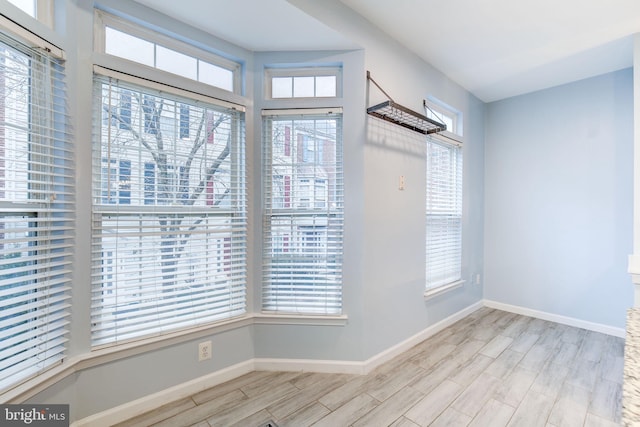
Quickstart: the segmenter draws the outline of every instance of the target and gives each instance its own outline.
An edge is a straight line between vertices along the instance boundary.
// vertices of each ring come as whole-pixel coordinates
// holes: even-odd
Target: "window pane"
[[[234,261],[243,248],[236,246],[232,218],[209,215],[179,214],[160,215],[156,214],[104,215],[101,220],[102,236],[99,251],[100,266],[99,287],[94,287],[93,303],[100,306],[100,310],[94,310],[93,315],[95,325],[93,333],[94,345],[116,341],[121,342],[141,336],[158,335],[174,330],[204,324],[242,314],[245,310],[245,296],[244,285],[234,277],[241,271]]]
[[[293,97],[314,97],[315,93],[314,84],[315,77],[294,77],[294,82]]]
[[[0,153],[3,157],[0,163],[0,199],[11,202],[27,202],[29,197],[28,189],[29,153],[29,129],[32,118],[29,112],[30,108],[30,77],[31,73],[29,57],[7,47],[0,46],[4,68],[2,75],[2,83],[0,87],[4,96],[4,103],[1,105],[5,123],[0,142]]]
[[[197,60],[194,58],[156,44],[156,67],[159,69],[188,78],[193,80],[197,80]]]
[[[154,53],[154,44],[139,38],[114,29],[106,26],[105,33],[105,52],[112,55],[153,67],[155,66]]]
[[[292,97],[292,77],[273,77],[272,80],[272,98],[288,98]]]
[[[265,133],[265,179],[266,184],[265,205],[264,267],[263,310],[315,314],[340,314],[342,306],[342,244],[343,216],[341,118],[334,116],[330,119],[315,117],[288,118],[275,116],[265,119],[265,129],[271,131]]]
[[[35,18],[36,16],[36,0],[9,0],[10,3],[19,8],[26,13],[31,16]]]
[[[337,96],[336,89],[336,76],[316,76],[316,97],[333,97]]]
[[[135,86],[122,87],[109,79],[96,77],[95,94],[96,115],[102,116],[102,126],[94,141],[94,202],[92,308],[92,341],[94,346],[113,345],[131,339],[169,332],[239,315],[245,311],[246,239],[243,118],[240,112],[180,97],[170,98],[166,94]],[[122,111],[127,111],[126,125],[122,126]],[[127,109],[122,107],[123,99],[129,104]]]
[[[199,70],[198,81],[223,89],[233,92],[234,88],[234,83],[233,81],[234,75],[233,71],[214,65],[201,60],[199,62]]]
[[[100,158],[101,175],[97,177],[96,200],[101,199],[103,203],[112,204],[116,202],[135,205],[149,205],[153,199],[154,204],[200,206],[208,205],[203,195],[206,191],[215,196],[215,203],[207,206],[224,207],[230,204],[229,190],[233,185],[231,170],[232,164],[227,141],[234,136],[233,117],[227,113],[149,94],[103,83],[101,90],[102,115],[111,116],[112,120],[103,120],[102,143]],[[161,146],[172,154],[159,157],[154,150],[155,146]],[[124,125],[122,111],[128,112],[124,117],[129,125]],[[127,103],[127,108],[122,108],[123,101]],[[206,128],[206,133],[197,131]],[[211,168],[212,162],[217,168]]]

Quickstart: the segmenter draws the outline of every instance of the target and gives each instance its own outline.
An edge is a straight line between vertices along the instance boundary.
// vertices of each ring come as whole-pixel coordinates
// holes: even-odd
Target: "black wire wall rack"
[[[425,135],[440,132],[446,130],[446,125],[408,108],[395,102],[377,83],[371,76],[369,71],[367,71],[367,79],[373,83],[388,99],[381,103],[367,108],[368,114],[386,121]],[[422,104],[427,108],[425,100]]]

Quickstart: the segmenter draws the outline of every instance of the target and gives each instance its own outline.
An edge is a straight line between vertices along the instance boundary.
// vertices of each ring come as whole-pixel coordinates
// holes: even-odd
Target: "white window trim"
[[[105,40],[106,26],[162,46],[207,62],[230,71],[233,73],[233,94],[240,94],[242,90],[242,65],[238,62],[227,59],[223,57],[178,40],[128,21],[100,10],[96,10],[94,22],[94,52],[113,58],[113,56],[106,53],[105,46]],[[169,74],[183,80],[191,80],[186,78],[163,71],[159,69],[150,67],[136,63],[139,66],[152,69],[165,74]],[[194,80],[194,82],[209,88],[214,87]],[[119,58],[127,63],[132,63],[134,62]],[[226,90],[217,87],[216,89],[226,92]]]
[[[60,48],[21,26],[17,25],[12,21],[4,16],[0,14],[0,26],[15,37],[21,40],[30,46],[40,48],[49,52],[54,56],[60,59],[66,59],[65,52]]]
[[[279,325],[333,326],[345,326],[348,322],[348,317],[345,315],[312,315],[282,314],[256,313],[253,316],[254,320],[254,324]]]
[[[258,316],[262,320],[257,323],[274,324],[323,325],[343,325],[347,323],[347,318],[343,311],[344,309],[344,277],[342,277],[341,286],[341,313],[302,313],[282,311],[269,311],[264,309],[264,301],[261,294],[261,311]],[[263,109],[261,113],[263,118],[273,116],[283,116],[281,117],[307,115],[313,116],[334,115],[340,115],[343,121],[343,111],[342,107],[325,107],[323,108],[297,108]],[[263,255],[264,255],[265,245],[264,240],[262,244]],[[266,194],[263,188],[262,196],[264,201]],[[342,215],[344,218],[344,201],[343,199]],[[341,267],[341,272],[344,265],[344,260],[342,260]],[[260,290],[264,293],[264,282]],[[344,252],[344,247],[342,242],[342,255]],[[263,167],[265,167],[263,156]],[[344,140],[341,145],[344,147]],[[340,139],[344,136],[340,134]],[[344,221],[342,227],[344,231]],[[344,168],[344,162],[341,167]],[[263,237],[265,232],[263,229]]]
[[[465,280],[459,280],[454,282],[429,289],[424,292],[424,300],[430,300],[450,291],[452,291],[461,287],[465,284]]]
[[[183,89],[179,87],[169,86],[163,83],[124,73],[117,71],[98,65],[93,65],[94,73],[120,80],[133,84],[146,87],[155,90],[182,97],[187,97],[196,100],[214,104],[224,107],[234,109],[241,112],[246,112],[245,103],[229,101],[206,95],[202,93]]]
[[[444,131],[429,135],[429,138],[440,142],[441,144],[456,147],[462,150],[464,141],[462,134],[462,113],[432,97],[425,101],[425,107],[430,110],[435,114],[441,114],[451,119],[453,123],[453,127],[456,132]],[[431,299],[460,287],[464,285],[465,281],[463,278],[455,281],[437,286],[427,288],[424,293],[425,300]],[[461,191],[463,191],[462,198],[464,195],[464,171],[462,171],[462,177],[463,183]],[[462,245],[464,245],[464,235],[461,236]],[[464,209],[461,215],[461,220],[464,213]]]
[[[54,25],[54,4],[55,0],[33,0],[35,4],[34,16],[27,12],[22,9],[18,6],[11,4],[12,7],[14,7],[25,15],[26,15],[53,29]]]
[[[142,336],[138,339],[134,338],[117,342],[93,345],[91,352],[101,352],[105,351],[109,354],[128,350],[133,347],[143,346],[145,348],[135,353],[136,355],[152,349],[145,345],[149,343],[153,344],[160,342],[165,344],[158,344],[155,348],[162,346],[171,345],[173,338],[185,337],[178,342],[184,341],[203,330],[212,331],[210,330],[223,331],[245,325],[233,326],[247,318],[246,310],[248,310],[248,298],[245,298],[245,314],[218,320],[204,324],[179,329],[156,336]],[[245,106],[219,100],[202,94],[198,94],[175,87],[167,86],[163,84],[122,73],[94,65],[94,73],[103,77],[111,78],[146,89],[158,91],[169,95],[173,95],[222,107],[233,109],[245,113]],[[117,210],[121,213],[131,212],[140,213],[140,206],[119,205]],[[153,210],[156,212],[181,212],[183,207],[168,206]],[[93,205],[93,213],[100,214],[112,211],[111,207]],[[210,208],[193,208],[191,213],[211,213]],[[232,212],[228,210],[219,210],[215,213],[224,214]],[[245,282],[245,292],[248,286]],[[245,222],[245,234],[247,226]]]

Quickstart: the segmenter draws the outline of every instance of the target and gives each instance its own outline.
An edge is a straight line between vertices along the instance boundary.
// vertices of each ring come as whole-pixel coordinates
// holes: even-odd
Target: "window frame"
[[[310,108],[297,110],[275,109],[262,111],[263,129],[263,147],[262,158],[263,172],[262,177],[263,211],[262,272],[263,278],[261,290],[261,311],[260,318],[274,318],[302,319],[309,318],[322,319],[334,325],[345,325],[346,317],[343,313],[343,265],[344,205],[342,120],[343,122],[342,108]],[[322,212],[326,212],[327,221],[334,217],[339,223],[339,248],[337,270],[339,282],[339,310],[321,312],[317,310],[290,309],[281,310],[277,308],[278,303],[277,299],[265,295],[271,283],[270,274],[273,256],[289,252],[284,248],[279,248],[273,245],[280,242],[293,244],[293,236],[286,240],[272,234],[269,226],[274,218],[278,219],[294,221],[300,218],[313,217],[320,217]],[[302,206],[294,196],[292,175],[287,188],[286,176],[280,173],[274,173],[273,165],[273,143],[269,134],[274,120],[321,120],[325,118],[336,118],[336,161],[329,167],[335,167],[335,208],[331,209],[326,202],[320,208],[315,198],[309,200],[309,204]],[[317,233],[312,229],[305,229],[301,234],[301,240],[316,245],[318,241]],[[302,153],[285,143],[282,149],[284,155],[300,157],[300,165],[306,166],[301,160]],[[313,192],[316,186],[317,176],[298,175],[298,178],[308,180],[309,189]],[[270,189],[271,185],[283,187],[288,193],[276,198]],[[293,130],[287,132],[285,127],[284,135],[293,141],[294,137]],[[321,184],[329,190],[328,177],[320,177],[326,180]],[[271,182],[269,178],[278,178],[278,184]],[[273,292],[278,293],[278,284]],[[332,271],[330,267],[324,267]],[[294,319],[291,323],[297,323]]]
[[[427,136],[425,162],[427,170],[426,177],[426,184],[425,235],[426,251],[425,266],[425,288],[424,295],[425,299],[429,299],[448,291],[461,287],[465,282],[462,273],[463,241],[464,242],[463,230],[464,176],[464,139],[462,135],[462,113],[442,102],[432,97],[424,103],[427,117],[443,122],[450,121],[453,129],[432,134]],[[439,214],[453,219],[454,215],[458,223],[459,243],[457,261],[458,269],[455,276],[442,283],[437,282],[429,284],[430,271],[430,263],[429,256],[430,250],[429,227],[429,216],[436,216],[436,213],[430,213],[429,206],[429,195],[432,190],[430,179],[429,162],[429,155],[431,148],[431,144],[436,144],[452,152],[456,157],[456,170],[451,172],[456,175],[453,190],[457,193],[452,196],[455,204],[456,214]]]
[[[55,0],[32,0],[34,4],[34,13],[32,14],[27,11],[18,5],[9,0],[10,4],[20,10],[27,15],[35,19],[50,28],[54,28],[54,6]]]
[[[118,203],[122,198],[119,189],[114,190],[115,205],[94,202],[102,196],[102,187],[96,188],[94,183],[93,196],[93,211],[94,223],[100,215],[125,215],[135,214],[153,221],[149,215],[155,212],[183,213],[185,217],[204,214],[205,221],[213,221],[226,215],[237,216],[243,223],[241,232],[245,243],[247,238],[246,209],[246,144],[244,140],[244,125],[236,124],[240,133],[236,136],[240,138],[239,147],[241,159],[230,157],[231,167],[235,168],[232,174],[239,182],[234,185],[241,189],[240,199],[233,199],[238,205],[239,212],[233,206],[229,208],[219,208],[207,203],[206,188],[198,197],[206,203],[196,205],[187,213],[177,206],[164,206],[156,204],[157,192],[155,188],[158,184],[157,167],[152,169],[148,165],[156,165],[143,159],[138,162],[135,176],[138,181],[136,204],[132,203],[134,199],[134,190],[130,188],[127,200],[124,204]],[[100,84],[95,79],[115,79],[121,81],[120,88],[144,95],[148,92],[158,94],[173,100],[175,105],[173,129],[175,143],[181,142],[183,112],[181,107],[200,105],[204,108],[208,105],[221,109],[234,110],[238,113],[244,113],[246,107],[160,84],[100,67],[94,65],[94,81],[94,85]],[[162,333],[152,332],[110,341],[100,340],[98,335],[92,335],[92,349],[114,348],[136,341],[147,341],[192,333],[204,327],[212,328],[247,315],[247,285],[245,276],[243,312],[231,317],[223,317],[175,329],[170,328]],[[100,139],[103,126],[115,126],[111,121],[95,120],[94,139]],[[96,153],[94,146],[93,158],[94,180],[103,173],[94,169],[103,162],[100,153]],[[247,259],[246,242],[241,260],[235,253],[229,255],[245,263],[242,268],[247,269]],[[229,227],[233,239],[239,238],[234,234],[237,227],[232,224],[236,220],[232,218]],[[102,268],[98,259],[92,258],[93,269]],[[121,173],[120,163],[116,162],[114,166],[117,176]],[[139,116],[137,122],[142,131],[143,124]],[[163,129],[163,121],[159,122],[159,129]],[[91,231],[96,240],[95,230]],[[92,288],[98,285],[92,282]],[[226,246],[220,250],[227,251]],[[194,234],[199,230],[192,230]],[[94,252],[98,249],[94,245]],[[234,122],[239,119],[230,119]],[[208,138],[204,145],[209,143]],[[144,114],[140,110],[139,115]],[[129,175],[133,170],[129,169]]]
[[[143,67],[168,74],[182,80],[186,80],[227,92],[240,95],[242,91],[242,64],[238,62],[205,50],[188,43],[166,35],[108,13],[102,10],[95,9],[94,52]],[[211,85],[196,79],[191,79],[154,66],[150,66],[118,56],[111,55],[106,52],[106,31],[108,27],[146,41],[155,45],[163,47],[208,63],[232,72],[232,83],[233,89],[229,91],[222,87]]]
[[[2,143],[3,178],[10,182],[8,175],[24,173],[25,188],[10,191],[22,195],[14,200],[3,191],[4,200],[0,201],[0,215],[4,218],[21,218],[28,226],[13,231],[18,237],[1,242],[5,254],[5,245],[27,243],[29,263],[27,269],[19,268],[22,272],[31,272],[29,276],[19,276],[21,284],[26,281],[30,284],[21,294],[34,296],[27,299],[20,295],[12,305],[11,309],[25,305],[29,310],[16,317],[26,319],[17,325],[4,320],[5,328],[13,329],[13,339],[20,336],[20,340],[3,351],[7,363],[18,356],[28,354],[29,358],[9,366],[0,373],[0,394],[23,383],[40,377],[62,363],[67,359],[71,294],[71,269],[75,236],[75,174],[68,115],[65,109],[66,103],[64,51],[1,16],[0,22],[3,32],[1,37],[3,46],[25,57],[27,89],[24,96],[28,99],[26,111],[18,110],[14,120],[22,113],[27,114],[26,124],[11,123],[10,114],[6,114],[10,102],[4,101],[6,129],[26,133],[23,143],[28,145],[24,171],[16,166],[20,162],[15,158],[8,161],[7,151],[11,150],[11,136],[3,130]],[[12,282],[4,282],[3,296],[11,301]],[[15,347],[24,349],[17,353],[6,351]],[[23,182],[20,176],[14,176],[13,180]],[[18,327],[26,322],[27,328]]]
[[[266,67],[264,74],[265,99],[274,101],[295,100],[307,100],[311,99],[318,100],[330,100],[342,97],[342,68],[338,66],[316,66],[314,67],[284,68],[282,67]],[[294,84],[293,79],[297,77],[313,77],[314,79],[318,77],[335,77],[336,83],[335,92],[335,96],[317,96],[314,89],[314,96],[302,96],[298,97],[294,96]],[[292,96],[288,97],[273,97],[273,78],[287,78],[292,78]]]
[[[446,124],[445,122],[450,121],[452,124],[451,128],[447,127],[445,131],[438,132],[438,134],[461,143],[463,142],[463,113],[432,97],[429,97],[429,99],[425,100],[425,108],[427,117]]]

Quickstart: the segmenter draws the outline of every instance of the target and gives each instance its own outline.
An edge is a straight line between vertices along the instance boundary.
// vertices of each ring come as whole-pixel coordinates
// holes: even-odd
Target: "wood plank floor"
[[[271,420],[281,427],[288,426],[340,427],[383,426],[404,427],[427,426],[510,426],[525,427],[618,426],[621,422],[621,409],[624,339],[492,309],[483,308],[414,347],[365,376],[292,372],[253,372],[123,423],[118,426],[225,426],[259,427]]]

